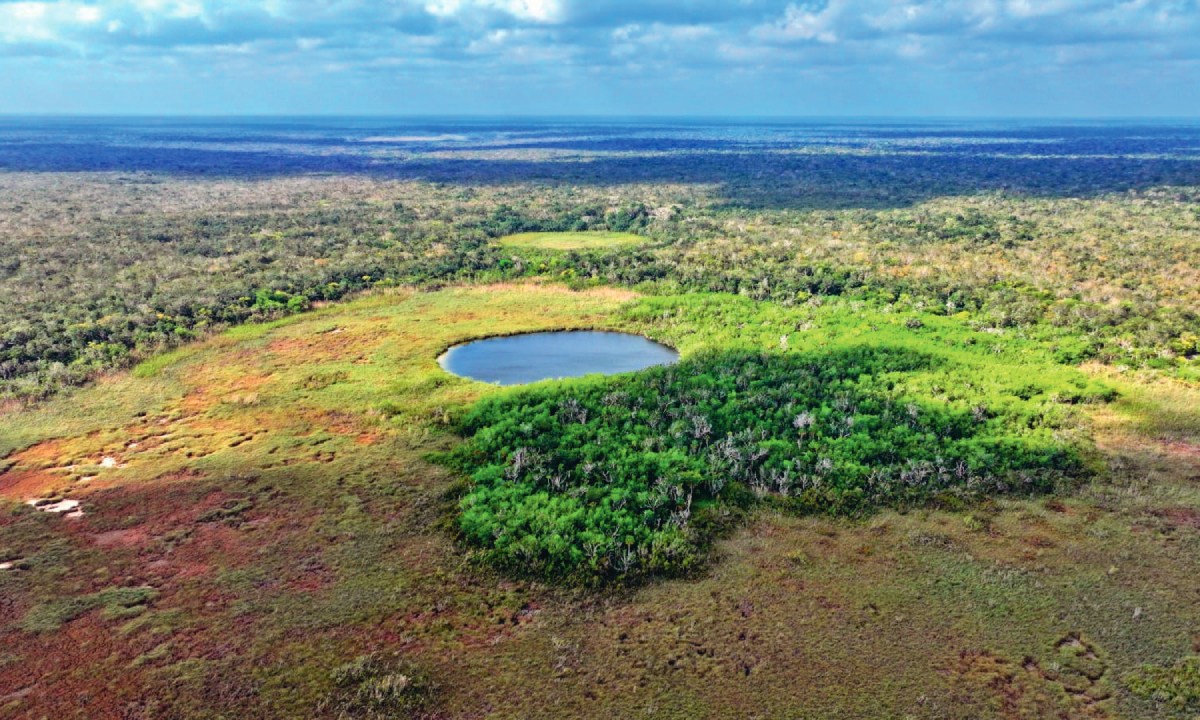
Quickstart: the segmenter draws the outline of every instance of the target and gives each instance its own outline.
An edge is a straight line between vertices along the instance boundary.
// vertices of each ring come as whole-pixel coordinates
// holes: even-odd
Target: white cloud
[[[0,4],[0,39],[8,43],[35,42],[50,42],[58,39],[57,27],[64,22],[79,23],[79,11],[86,10],[84,6],[72,5],[68,6],[44,2],[16,2]]]
[[[23,21],[30,21],[39,20],[47,14],[50,4],[43,2],[15,2],[7,5],[0,10],[7,10],[12,18]]]
[[[815,41],[828,44],[836,43],[839,39],[835,28],[843,11],[844,3],[839,0],[835,0],[824,7],[815,11],[803,6],[789,5],[781,19],[773,23],[761,26],[757,30],[758,35],[767,39]]]
[[[488,10],[501,12],[521,20],[526,20],[542,23],[552,23],[562,18],[563,8],[559,0],[432,0],[425,5],[425,9],[433,15],[444,18],[454,18]]]
[[[82,23],[94,23],[100,20],[102,16],[102,11],[97,6],[82,6],[77,9],[75,13],[77,20]]]
[[[505,2],[500,2],[506,11],[519,18],[534,20],[540,22],[552,22],[558,20],[562,14],[562,8],[558,0],[509,0]]]
[[[148,19],[158,18],[165,19],[185,19],[202,17],[205,13],[206,7],[204,3],[199,0],[132,0],[130,5]]]
[[[496,73],[511,65],[516,73],[555,75],[572,68],[589,76],[636,65],[673,79],[691,74],[702,79],[723,68],[732,72],[786,75],[826,68],[861,68],[866,72],[916,66],[983,71],[998,68],[1037,69],[1107,63],[1114,73],[1200,59],[1200,0],[195,0],[0,0],[0,51],[9,72],[22,57],[52,57],[70,73],[79,74],[79,62],[104,71],[178,62],[181,70],[200,69],[207,48],[246,59],[237,72],[255,74],[273,67],[301,73],[383,73],[385,69],[473,67]]]

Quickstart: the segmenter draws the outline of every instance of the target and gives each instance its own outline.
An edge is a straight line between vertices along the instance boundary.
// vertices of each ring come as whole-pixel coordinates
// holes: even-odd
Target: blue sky
[[[818,2],[763,0],[294,0],[158,0],[45,2],[0,0],[0,113],[191,114],[572,114],[974,116],[1200,116],[1200,0],[1102,2],[1094,0],[830,0]]]

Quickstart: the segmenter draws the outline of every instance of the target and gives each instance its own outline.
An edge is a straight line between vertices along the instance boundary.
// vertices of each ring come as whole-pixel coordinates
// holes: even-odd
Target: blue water
[[[670,348],[641,336],[623,333],[600,331],[561,331],[535,333],[483,339],[453,347],[438,360],[443,368],[454,374],[485,382],[507,385],[524,384],[541,380],[583,376],[596,373],[613,374],[634,371],[675,362],[679,354]]]

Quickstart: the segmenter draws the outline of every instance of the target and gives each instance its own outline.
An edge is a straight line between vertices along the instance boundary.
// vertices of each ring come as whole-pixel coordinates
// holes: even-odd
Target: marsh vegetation
[[[499,238],[496,243],[503,247],[550,250],[599,250],[633,246],[644,243],[647,239],[630,233],[594,231],[592,232],[536,232],[520,233]]]
[[[672,144],[627,137],[619,127],[547,131],[517,143],[488,135],[413,147],[325,144],[265,149],[168,126],[177,136],[130,150],[138,129],[120,128],[121,142],[42,137],[0,147],[0,546],[0,715],[20,717],[437,717],[734,716],[756,707],[765,716],[971,718],[1185,718],[1195,714],[1200,538],[1198,341],[1200,201],[1195,128],[822,128],[692,132]],[[453,376],[435,361],[443,349],[489,336],[599,328],[640,335],[679,350],[679,363],[628,374],[502,388]],[[576,248],[510,239],[520,233],[566,233]],[[71,518],[25,504],[32,499],[82,511]],[[638,243],[592,240],[632,232]]]

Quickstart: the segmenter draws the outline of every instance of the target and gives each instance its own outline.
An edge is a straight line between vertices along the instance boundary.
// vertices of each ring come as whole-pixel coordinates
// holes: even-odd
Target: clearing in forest
[[[1200,391],[1180,381],[1099,367],[1062,367],[1032,339],[974,329],[951,315],[884,312],[851,300],[787,306],[731,295],[638,296],[625,290],[516,283],[375,293],[269,323],[241,326],[147,361],[136,368],[4,416],[0,428],[0,694],[0,717],[346,717],[382,686],[389,716],[426,712],[459,717],[630,717],[656,706],[672,717],[737,717],[750,706],[771,717],[1058,718],[1181,718],[1195,715],[1187,687],[1200,619],[1194,579],[1200,573],[1199,468],[1195,437]],[[646,335],[680,349],[681,364],[637,374],[503,389],[449,375],[435,359],[448,346],[487,335],[598,327]],[[1009,463],[1021,485],[977,499],[943,491],[929,503],[893,503],[906,473],[941,479],[952,492],[982,454]],[[1048,493],[1038,463],[1078,434],[1103,468]],[[607,582],[616,572],[645,579],[617,593],[565,589],[547,581]],[[871,502],[862,514],[806,511],[806,501]],[[883,458],[864,473],[853,460],[861,452]],[[646,469],[671,482],[639,487]],[[429,461],[454,455],[468,472]]]
[[[498,239],[497,243],[502,246],[554,250],[584,250],[609,249],[632,246],[645,242],[646,238],[630,233],[620,232],[595,231],[591,232],[532,232],[509,235]]]

